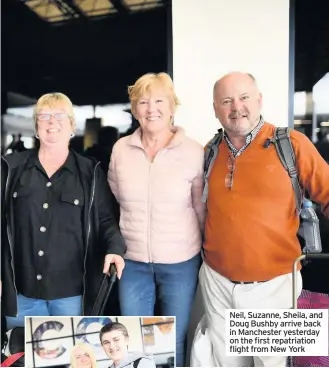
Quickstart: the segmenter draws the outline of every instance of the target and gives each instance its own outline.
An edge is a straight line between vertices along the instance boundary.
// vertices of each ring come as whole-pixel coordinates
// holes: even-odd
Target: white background
[[[263,115],[266,120],[278,126],[288,126],[288,91],[289,69],[289,0],[251,0],[247,1],[237,0],[224,1],[220,0],[172,0],[173,26],[173,76],[177,95],[182,104],[177,111],[175,118],[175,124],[182,126],[190,137],[198,140],[201,144],[205,144],[212,138],[219,126],[212,109],[212,89],[215,81],[225,74],[231,71],[245,71],[253,74],[257,80],[262,93],[264,102]]]

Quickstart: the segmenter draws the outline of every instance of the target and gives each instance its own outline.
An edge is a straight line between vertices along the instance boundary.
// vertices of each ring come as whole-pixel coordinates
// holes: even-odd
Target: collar
[[[246,137],[246,143],[248,143],[252,141],[256,136],[264,124],[264,120],[261,114],[260,116],[259,123],[257,125]],[[229,141],[229,138],[227,134],[224,129],[224,137],[226,137]]]
[[[69,150],[69,153],[67,158],[61,168],[64,168],[68,170],[72,173],[75,174],[76,170],[76,166],[75,161],[73,154],[71,150]],[[42,170],[44,170],[40,162],[38,155],[38,151],[36,149],[31,155],[28,160],[27,164],[27,168],[31,168],[31,167],[35,166]]]
[[[236,149],[230,140],[224,129],[224,135],[223,133],[224,139],[225,141],[228,146],[229,150],[230,150],[234,157],[236,157],[242,153],[254,139],[263,126],[264,124],[264,120],[262,116],[260,116],[259,122],[255,128],[246,136],[244,145],[240,150]]]
[[[183,141],[185,137],[185,133],[183,128],[178,126],[172,126],[171,130],[174,134],[173,138],[171,140],[167,146],[164,148],[173,148],[179,146]],[[142,137],[142,129],[140,126],[129,138],[128,144],[134,146],[140,147],[140,148],[144,149],[142,142],[141,135]]]

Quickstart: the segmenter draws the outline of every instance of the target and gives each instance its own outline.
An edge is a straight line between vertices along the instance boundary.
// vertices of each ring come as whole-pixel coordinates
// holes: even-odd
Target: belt
[[[233,283],[236,284],[242,284],[240,285],[249,284],[256,284],[263,283],[268,281],[270,280],[258,281],[252,281],[248,282],[238,281],[229,280]]]

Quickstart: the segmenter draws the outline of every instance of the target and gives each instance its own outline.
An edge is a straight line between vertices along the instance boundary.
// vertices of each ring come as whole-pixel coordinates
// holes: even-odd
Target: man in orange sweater
[[[219,153],[212,167],[209,179],[206,226],[205,233],[205,261],[200,270],[200,284],[205,306],[209,332],[213,347],[215,366],[286,366],[286,357],[261,357],[225,356],[225,309],[270,308],[292,308],[292,278],[291,271],[293,262],[301,253],[297,235],[299,220],[296,210],[295,194],[288,174],[281,163],[273,143],[267,147],[266,140],[273,137],[275,126],[264,121],[261,115],[262,99],[255,80],[250,74],[234,72],[222,77],[214,86],[213,105],[216,116],[224,128],[224,136],[219,148]],[[291,131],[291,141],[296,155],[298,174],[301,185],[309,194],[312,200],[321,204],[323,213],[329,217],[329,167],[306,136],[296,131]],[[302,287],[301,277],[298,273],[298,293]]]

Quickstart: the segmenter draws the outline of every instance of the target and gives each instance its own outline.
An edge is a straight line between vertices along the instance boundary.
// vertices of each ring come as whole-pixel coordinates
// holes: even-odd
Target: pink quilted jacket
[[[142,145],[140,128],[131,135],[120,139],[113,148],[108,175],[108,180],[111,188],[120,205],[120,228],[126,242],[127,248],[126,258],[132,260],[143,262],[166,263],[176,263],[188,260],[197,254],[201,247],[201,233],[203,229],[205,217],[205,207],[201,200],[203,185],[203,165],[204,151],[202,146],[195,141],[185,136],[183,129],[178,127],[174,127],[175,135],[167,147],[159,151],[154,160],[150,161]]]

